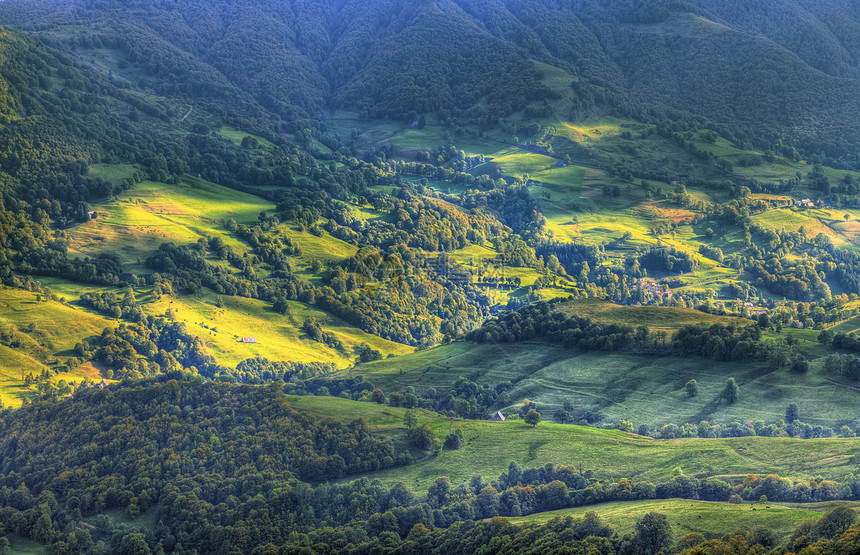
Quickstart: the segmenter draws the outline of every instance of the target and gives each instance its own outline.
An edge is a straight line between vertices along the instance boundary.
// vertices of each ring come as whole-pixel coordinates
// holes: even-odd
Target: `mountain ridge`
[[[856,2],[844,0],[823,4],[798,0],[741,6],[719,0],[688,2],[629,0],[608,5],[591,0],[575,2],[556,1],[448,0],[415,4],[401,0],[318,4],[270,1],[217,3],[183,0],[163,9],[142,1],[119,9],[109,3],[74,1],[64,6],[32,0],[7,0],[0,8],[0,20],[68,42],[64,29],[122,15],[165,41],[160,49],[172,48],[223,74],[234,85],[247,90],[259,104],[290,119],[307,118],[320,121],[329,108],[366,106],[372,115],[397,119],[442,110],[465,122],[490,127],[528,105],[545,101],[547,92],[538,85],[530,58],[564,69],[575,79],[643,104],[639,116],[656,124],[665,117],[698,119],[734,129],[737,135],[772,145],[782,142],[855,166],[860,90],[860,32]],[[724,27],[723,33],[698,33],[704,19]]]

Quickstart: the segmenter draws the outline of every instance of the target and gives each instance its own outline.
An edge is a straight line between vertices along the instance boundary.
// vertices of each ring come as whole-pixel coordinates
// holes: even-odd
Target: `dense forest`
[[[210,101],[217,97],[276,113],[298,129],[319,123],[326,105],[364,107],[370,116],[412,120],[418,114],[439,111],[452,123],[494,126],[507,115],[557,94],[536,82],[540,70],[527,62],[531,59],[563,69],[575,77],[576,99],[572,109],[585,112],[596,103],[611,104],[620,112],[657,123],[669,118],[705,118],[728,135],[771,145],[789,144],[837,163],[856,166],[857,122],[851,114],[858,114],[857,15],[850,2],[765,2],[743,10],[721,1],[685,2],[630,0],[609,5],[596,1],[576,2],[444,1],[421,4],[391,0],[382,3],[310,4],[303,2],[214,3],[186,0],[165,6],[144,2],[120,8],[108,2],[69,2],[61,11],[51,2],[16,0],[4,2],[0,14],[4,22],[42,33],[68,47],[118,50],[129,63],[144,66],[133,78],[161,93]],[[95,26],[97,32],[69,43],[68,36],[51,30],[81,24]]]

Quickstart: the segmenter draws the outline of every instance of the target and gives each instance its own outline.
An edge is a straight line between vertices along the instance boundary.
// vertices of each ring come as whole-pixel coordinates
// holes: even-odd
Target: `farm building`
[[[256,344],[258,342],[255,337],[242,337],[242,343]]]
[[[499,411],[497,411],[497,413],[493,416],[492,420],[495,421],[505,421],[505,418],[503,414]]]

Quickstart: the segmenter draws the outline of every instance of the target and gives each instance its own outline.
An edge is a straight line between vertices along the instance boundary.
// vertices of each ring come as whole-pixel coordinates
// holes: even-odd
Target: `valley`
[[[0,3],[0,553],[599,553],[609,555],[858,552],[860,431],[860,109],[860,16],[851,2],[794,0],[739,7],[727,2],[470,0],[341,2],[296,0],[135,2],[8,0]]]

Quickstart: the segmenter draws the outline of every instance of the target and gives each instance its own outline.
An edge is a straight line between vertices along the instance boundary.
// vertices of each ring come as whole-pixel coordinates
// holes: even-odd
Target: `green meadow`
[[[144,306],[146,311],[159,315],[172,308],[176,319],[185,323],[189,332],[201,338],[211,353],[222,365],[233,366],[248,358],[264,357],[274,361],[327,362],[343,367],[350,366],[356,357],[355,348],[367,344],[383,353],[383,356],[412,353],[414,348],[377,337],[350,326],[341,320],[304,303],[290,301],[290,314],[282,315],[274,312],[270,305],[259,300],[226,296],[220,298],[209,291],[197,296],[188,296],[171,299],[164,297],[159,301]],[[315,318],[324,330],[339,339],[344,345],[345,351],[336,350],[309,338],[301,326],[309,317]],[[257,344],[241,343],[241,337],[255,337]]]
[[[627,502],[613,502],[562,510],[545,512],[522,517],[508,517],[511,523],[544,523],[553,518],[562,517],[582,518],[587,512],[594,511],[605,522],[622,534],[633,533],[636,521],[652,511],[667,515],[675,541],[690,533],[701,533],[708,538],[720,536],[753,526],[765,526],[786,540],[801,522],[808,519],[818,519],[828,510],[833,508],[833,504],[809,504],[811,508],[784,506],[780,504],[735,504],[677,499]],[[839,505],[856,506],[852,503],[844,502]]]
[[[110,320],[76,307],[48,300],[43,296],[27,291],[0,286],[0,328],[17,331],[10,344],[0,344],[0,400],[4,406],[18,406],[26,398],[33,398],[37,392],[23,385],[23,376],[32,372],[35,376],[48,369],[52,374],[74,356],[73,349],[77,341],[99,335],[105,327],[113,324]],[[97,381],[102,380],[99,372],[91,364],[85,364],[70,372],[61,372],[54,377],[55,381],[60,379],[79,383],[86,378]]]
[[[137,173],[138,168],[131,164],[94,164],[89,167],[89,174],[94,176],[101,177],[115,184],[120,183],[126,179],[131,179]]]
[[[229,140],[239,146],[246,137],[251,137],[257,140],[262,147],[269,148],[275,147],[272,143],[265,138],[232,128],[228,127],[223,127],[217,131],[218,135],[225,139]]]
[[[787,405],[793,402],[799,404],[802,420],[838,428],[843,422],[853,428],[858,424],[856,410],[857,392],[831,383],[821,361],[814,362],[809,373],[800,375],[784,370],[775,371],[763,363],[716,362],[704,359],[617,353],[579,353],[553,346],[534,344],[471,345],[460,342],[405,356],[362,365],[348,373],[361,376],[387,391],[401,390],[410,385],[421,391],[431,387],[446,390],[461,376],[469,377],[481,384],[492,386],[509,381],[514,382],[507,401],[494,405],[493,410],[512,412],[519,408],[525,399],[535,402],[544,419],[551,419],[554,412],[568,401],[573,405],[573,414],[591,413],[592,423],[613,427],[623,418],[635,425],[696,424],[703,420],[726,422],[736,418],[748,423],[759,419],[769,422],[781,422]],[[735,378],[740,386],[741,398],[730,406],[719,398],[729,376]],[[690,399],[683,387],[691,379],[697,380],[701,389],[699,395]]]
[[[441,440],[454,429],[461,429],[467,442],[460,450],[444,450],[437,456],[424,459],[411,465],[368,474],[389,484],[402,480],[414,491],[423,492],[438,476],[449,476],[454,484],[466,481],[479,472],[487,481],[506,471],[510,462],[515,461],[525,469],[540,466],[548,462],[577,466],[592,470],[599,479],[627,478],[657,482],[668,480],[674,467],[680,467],[685,474],[697,477],[719,476],[730,481],[739,481],[750,472],[759,475],[775,474],[797,480],[805,480],[819,475],[836,480],[855,472],[860,439],[804,439],[752,437],[745,438],[656,440],[613,430],[543,422],[534,428],[519,420],[501,422],[449,419],[428,411],[419,411],[418,424],[427,423]],[[405,409],[330,397],[304,397],[288,396],[288,401],[296,407],[321,416],[331,416],[344,421],[363,418],[381,431],[401,428]]]
[[[274,205],[258,197],[186,175],[177,185],[145,181],[122,193],[118,197],[96,207],[96,218],[67,231],[72,253],[91,256],[106,251],[116,254],[126,263],[137,266],[163,243],[171,241],[180,244],[194,242],[200,237],[218,236],[229,246],[242,250],[248,249],[237,237],[227,231],[224,224],[230,219],[247,224],[257,221],[260,212],[274,209]]]

